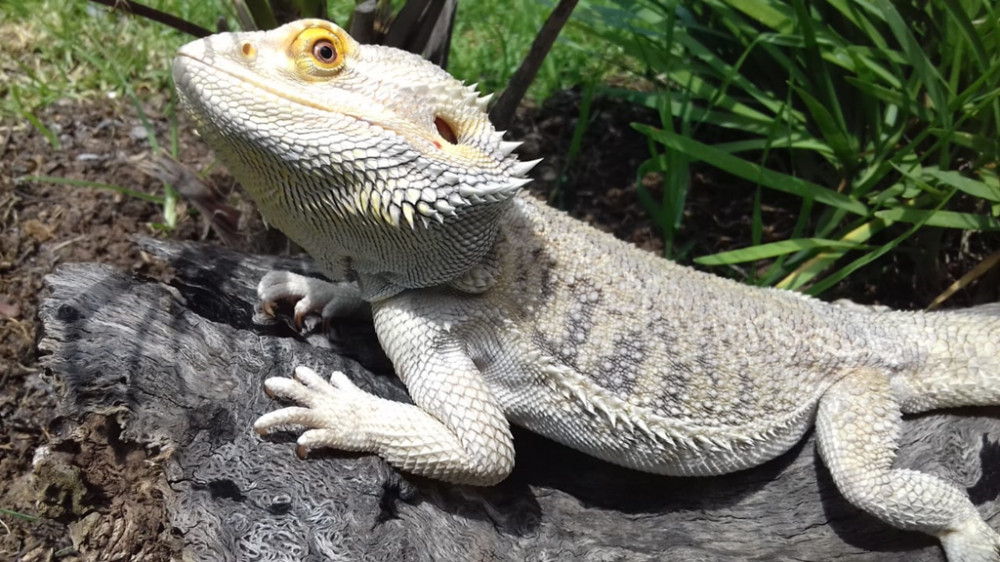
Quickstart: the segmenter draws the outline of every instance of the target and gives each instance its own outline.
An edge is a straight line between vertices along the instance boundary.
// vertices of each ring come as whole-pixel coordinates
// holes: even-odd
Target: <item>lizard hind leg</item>
[[[915,370],[904,370],[891,378],[892,389],[904,413],[918,413],[941,408],[968,406],[985,406],[1000,405],[1000,306],[987,305],[958,311],[923,314],[915,317],[922,325],[922,341],[931,343],[922,366]]]
[[[872,370],[858,370],[838,381],[821,397],[816,422],[819,451],[838,489],[851,504],[900,529],[920,531],[938,537],[950,562],[1000,562],[1000,537],[982,518],[964,491],[955,485],[935,476],[914,470],[892,468],[902,421],[900,406],[884,373]]]

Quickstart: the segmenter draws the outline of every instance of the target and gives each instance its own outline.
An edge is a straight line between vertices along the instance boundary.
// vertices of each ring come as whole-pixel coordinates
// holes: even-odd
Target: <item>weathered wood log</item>
[[[935,540],[920,534],[897,531],[854,509],[838,493],[816,454],[812,436],[780,458],[755,469],[717,478],[671,478],[644,474],[612,466],[523,431],[515,432],[518,465],[510,478],[492,489],[456,486],[399,474],[375,456],[316,452],[305,462],[294,457],[294,433],[259,438],[250,427],[257,416],[276,407],[260,390],[265,377],[286,375],[299,363],[324,371],[343,370],[362,388],[394,400],[408,400],[378,346],[370,323],[358,318],[333,325],[330,334],[302,337],[284,325],[260,326],[253,321],[255,286],[262,273],[274,267],[314,273],[308,262],[244,255],[195,245],[144,241],[147,250],[171,262],[177,274],[169,286],[98,265],[67,264],[47,279],[52,295],[43,306],[45,365],[66,383],[65,409],[77,419],[88,413],[118,412],[122,440],[158,448],[169,518],[189,560],[760,560],[941,561],[944,557]],[[995,527],[1000,527],[1000,408],[981,408],[924,415],[907,420],[897,466],[921,468],[967,487],[975,503]]]

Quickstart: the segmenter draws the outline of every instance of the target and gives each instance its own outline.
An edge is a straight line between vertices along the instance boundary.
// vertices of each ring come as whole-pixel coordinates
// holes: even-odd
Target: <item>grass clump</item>
[[[705,265],[731,265],[771,259],[761,274],[752,277],[756,283],[821,293],[856,270],[897,249],[917,231],[933,227],[1000,231],[1000,185],[996,173],[1000,112],[1000,15],[989,0],[873,1],[825,0],[809,3],[802,0],[612,0],[608,6],[587,8],[584,18],[595,33],[620,46],[643,66],[638,70],[660,85],[658,92],[621,94],[660,110],[662,126],[639,128],[649,138],[653,154],[640,172],[660,171],[664,178],[664,196],[656,201],[646,192],[644,201],[670,240],[680,225],[691,161],[702,161],[738,178],[757,190],[751,247],[695,259]],[[800,218],[789,240],[762,243],[760,188],[790,193],[801,199]],[[694,140],[713,136],[726,141],[708,144]]]
[[[82,99],[125,95],[126,82],[143,98],[167,92],[171,89],[169,62],[177,48],[191,38],[174,30],[111,11],[102,6],[81,1],[23,0],[0,3],[0,58],[6,61],[0,68],[0,116],[27,116],[60,99]],[[208,27],[214,27],[216,17],[224,13],[222,1],[188,2],[181,0],[164,0],[161,8]],[[101,67],[95,67],[87,57],[102,61]]]
[[[503,88],[526,54],[533,40],[554,7],[555,2],[535,0],[508,0],[507,2],[477,1],[460,2],[457,11],[448,71],[466,82],[479,84],[482,92],[495,92]],[[589,30],[574,24],[572,19],[561,33],[528,91],[528,97],[538,101],[546,98],[556,91],[577,85],[597,82],[609,72],[605,62],[618,47],[592,37]]]
[[[85,1],[26,0],[0,3],[0,58],[6,61],[0,68],[0,116],[26,116],[60,99],[84,99],[127,94],[124,80],[143,99],[172,90],[168,66],[176,49],[193,38],[159,24],[137,18]],[[483,92],[500,91],[527,52],[533,38],[552,9],[552,4],[535,0],[488,1],[460,2],[456,16],[449,70],[461,80],[479,83]],[[568,38],[560,40],[546,61],[529,95],[541,100],[554,91],[601,75],[601,59],[571,48],[571,43],[585,40],[585,30],[578,28],[564,31]],[[183,0],[162,0],[153,7],[213,30],[219,17],[226,17],[232,29],[238,29],[230,0],[190,2]],[[331,0],[328,4],[329,17],[345,26],[355,5],[354,0]],[[100,65],[91,64],[94,58],[102,60]]]

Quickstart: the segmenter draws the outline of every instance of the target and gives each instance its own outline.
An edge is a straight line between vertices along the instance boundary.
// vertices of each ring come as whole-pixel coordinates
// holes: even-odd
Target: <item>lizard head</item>
[[[460,280],[482,264],[495,240],[499,219],[535,162],[519,162],[512,152],[519,143],[505,142],[487,118],[486,98],[419,56],[392,48],[359,44],[337,25],[321,20],[300,20],[266,32],[221,33],[182,46],[172,66],[175,85],[199,132],[256,202],[264,218],[302,246],[330,272],[355,274],[368,298],[383,297],[407,288],[450,284],[467,288]]]

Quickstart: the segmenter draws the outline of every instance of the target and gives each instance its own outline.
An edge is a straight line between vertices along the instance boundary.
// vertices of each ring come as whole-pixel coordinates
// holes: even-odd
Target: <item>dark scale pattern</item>
[[[614,337],[612,346],[613,352],[598,358],[593,373],[594,382],[603,388],[619,396],[627,397],[635,394],[637,378],[643,363],[647,359],[648,353],[646,341],[642,332],[638,330],[629,330]]]
[[[598,305],[603,299],[602,291],[593,281],[583,278],[579,278],[566,285],[568,304],[562,332],[549,337],[548,335],[542,335],[546,348],[563,364],[579,370],[580,366],[580,350],[587,343],[594,325],[594,313]]]

